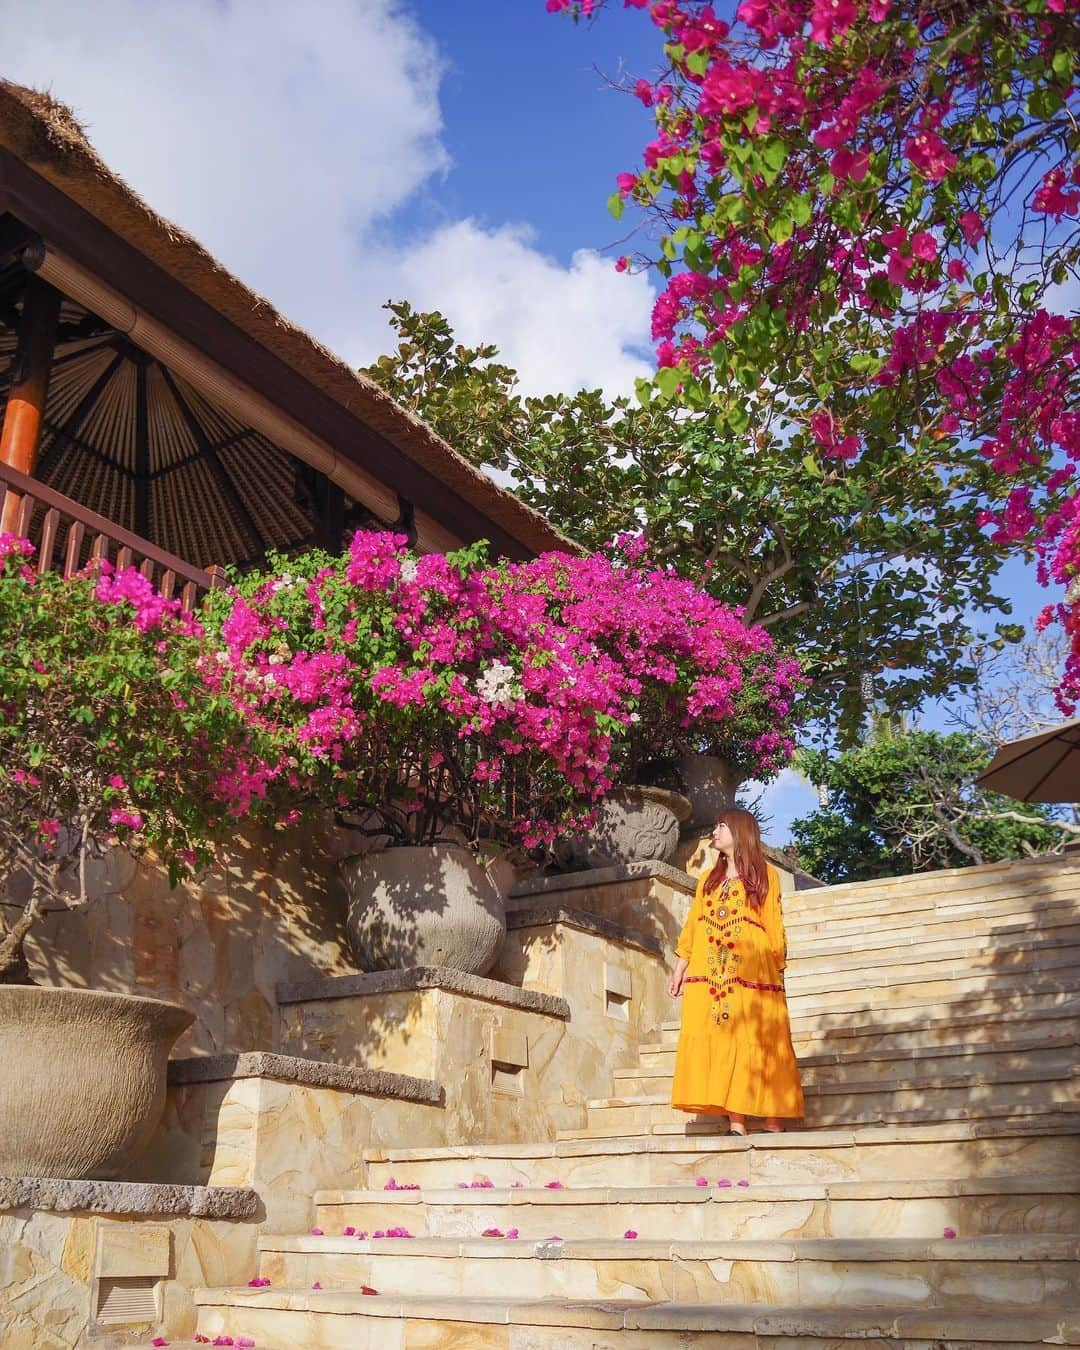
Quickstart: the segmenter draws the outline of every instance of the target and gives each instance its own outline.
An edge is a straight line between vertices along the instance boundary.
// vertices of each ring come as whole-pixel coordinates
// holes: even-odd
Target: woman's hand
[[[676,965],[674,972],[669,982],[668,989],[669,996],[673,999],[679,997],[682,992],[687,966],[687,962],[680,958]]]

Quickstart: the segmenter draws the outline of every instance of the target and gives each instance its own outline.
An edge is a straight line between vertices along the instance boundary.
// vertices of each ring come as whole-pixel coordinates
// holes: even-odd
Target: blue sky
[[[605,205],[617,172],[634,166],[650,126],[649,116],[633,98],[605,89],[605,76],[648,74],[659,56],[653,27],[643,16],[614,5],[601,23],[583,28],[545,13],[543,0],[325,0],[313,8],[287,0],[105,0],[6,0],[3,72],[74,105],[102,156],[160,211],[191,231],[240,276],[347,359],[366,363],[392,344],[380,304],[394,297],[446,312],[464,341],[496,341],[530,393],[600,385],[610,393],[631,392],[634,378],[649,371],[650,280],[616,276],[608,253],[620,234]],[[789,819],[814,805],[809,791],[787,774],[768,796],[773,842],[784,843]],[[1047,601],[1026,564],[1016,563],[1006,573],[1018,620],[1027,621]]]

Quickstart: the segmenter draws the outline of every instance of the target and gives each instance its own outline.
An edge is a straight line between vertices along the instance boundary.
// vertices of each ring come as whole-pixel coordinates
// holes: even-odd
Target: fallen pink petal
[[[509,1239],[519,1239],[519,1230],[516,1228],[511,1228],[506,1231],[505,1237]]]
[[[344,1228],[343,1233],[344,1236],[353,1236],[357,1233],[355,1227],[351,1226],[348,1226]]]
[[[152,1347],[164,1347],[169,1345],[169,1341],[160,1336],[153,1339],[151,1343]]]
[[[698,1177],[695,1181],[695,1185],[699,1187],[707,1187],[709,1184],[707,1177]]]
[[[545,1189],[563,1189],[563,1183],[558,1180],[552,1180],[545,1184]]]
[[[955,1239],[957,1236],[957,1230],[952,1227],[945,1227],[943,1234],[944,1238],[949,1239]]]
[[[322,1228],[315,1227],[310,1230],[311,1235],[318,1236],[323,1236],[324,1234]]]
[[[636,1239],[638,1236],[638,1231],[631,1229],[629,1229],[624,1232],[624,1239]]]
[[[716,1186],[723,1188],[728,1188],[732,1186],[731,1180],[725,1178],[717,1181]]]

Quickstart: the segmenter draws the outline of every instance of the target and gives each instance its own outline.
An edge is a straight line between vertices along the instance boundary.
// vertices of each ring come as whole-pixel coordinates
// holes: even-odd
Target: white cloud
[[[315,8],[284,0],[59,0],[5,0],[3,70],[6,77],[50,91],[75,108],[104,159],[157,209],[190,231],[238,275],[347,359],[366,362],[392,344],[381,302],[392,297],[446,310],[469,340],[495,341],[532,391],[592,384],[625,392],[646,365],[628,348],[647,337],[650,296],[647,282],[616,277],[609,261],[580,252],[567,267],[537,251],[526,227],[507,225],[487,230],[465,220],[404,244],[386,245],[392,213],[449,168],[439,105],[441,54],[400,0],[324,0]]]
[[[442,228],[398,262],[399,289],[422,308],[438,308],[447,315],[459,336],[469,344],[496,338],[502,358],[521,373],[523,393],[538,394],[601,386],[609,395],[632,392],[634,379],[649,374],[648,362],[633,349],[645,336],[654,293],[644,275],[628,277],[614,273],[611,261],[585,249],[575,253],[568,268],[535,249],[533,231],[519,225],[487,230],[467,219]]]

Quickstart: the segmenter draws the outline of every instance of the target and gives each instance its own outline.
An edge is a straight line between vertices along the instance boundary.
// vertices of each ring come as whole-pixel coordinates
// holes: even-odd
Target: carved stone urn
[[[679,794],[663,788],[647,786],[615,788],[601,803],[597,812],[597,823],[588,834],[561,841],[557,851],[558,861],[564,866],[595,868],[639,862],[656,861],[670,862],[678,849],[681,823],[691,814],[690,802]]]
[[[348,902],[346,926],[352,954],[364,972],[422,966],[443,966],[482,976],[494,965],[506,934],[505,898],[513,879],[512,869],[497,855],[491,860],[482,859],[462,845],[448,843],[413,847],[397,847],[346,859],[339,865]]]
[[[167,1060],[175,1040],[194,1021],[194,1014],[181,1006],[150,998],[76,989],[20,985],[0,985],[0,1168],[0,1175],[77,1179],[112,1179],[124,1173],[157,1128],[165,1105]]]

